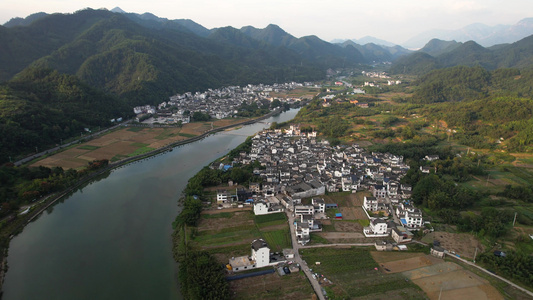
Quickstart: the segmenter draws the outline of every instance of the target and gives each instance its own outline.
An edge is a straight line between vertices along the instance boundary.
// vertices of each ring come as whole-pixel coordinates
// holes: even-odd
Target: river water
[[[203,167],[243,142],[247,137],[269,126],[262,122],[282,122],[292,119],[298,111],[293,109],[278,116],[233,131],[218,133],[197,142],[178,147],[172,151],[115,169],[106,177],[88,184],[52,207],[33,222],[27,225],[22,232],[11,240],[8,259],[9,269],[5,277],[3,299],[181,299],[176,277],[177,267],[172,255],[171,224],[179,210],[177,202],[188,180]]]

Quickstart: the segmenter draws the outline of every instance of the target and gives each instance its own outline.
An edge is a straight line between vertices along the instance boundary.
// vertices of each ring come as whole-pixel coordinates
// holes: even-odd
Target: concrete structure
[[[377,218],[370,221],[370,226],[363,228],[363,232],[366,237],[383,237],[388,236],[387,223],[386,221],[380,218]]]
[[[253,208],[254,214],[257,215],[264,215],[268,214],[279,213],[284,211],[284,207],[280,205],[276,204],[271,204],[273,203],[263,201],[259,201],[259,202],[254,203]]]

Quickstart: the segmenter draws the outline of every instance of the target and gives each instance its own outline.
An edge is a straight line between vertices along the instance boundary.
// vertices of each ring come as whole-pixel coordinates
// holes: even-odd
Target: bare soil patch
[[[308,299],[314,299],[314,293],[305,276],[300,272],[282,276],[280,276],[276,273],[260,276],[242,279],[229,282],[231,293],[234,299],[287,299],[291,300]]]
[[[223,228],[228,228],[236,226],[240,226],[245,225],[254,226],[254,222],[251,216],[249,211],[237,211],[233,212],[233,216],[229,218],[200,218],[200,221],[198,225],[198,231],[215,230]],[[222,213],[219,210],[218,213]]]
[[[471,235],[466,233],[456,233],[442,232],[433,232],[426,235],[422,240],[423,242],[431,243],[435,240],[440,241],[440,246],[449,251],[453,251],[462,257],[466,257],[473,258],[475,252],[475,248],[478,247],[478,253],[482,253],[485,249],[485,247]]]
[[[317,234],[329,240],[337,240],[354,239],[358,239],[365,238],[363,234],[362,233],[354,232],[322,232]]]
[[[335,230],[339,232],[357,232],[361,234],[362,236],[362,227],[359,223],[351,222],[345,222],[339,221],[334,223]]]
[[[360,215],[357,212],[357,208],[353,207],[340,207],[340,212],[342,213],[343,219],[348,220],[355,220],[357,219],[356,215]]]
[[[438,261],[439,260],[435,261],[435,258],[429,255],[423,255],[425,256],[414,257],[395,261],[387,262],[381,264],[382,267],[391,270],[386,272],[394,273],[398,273],[416,269],[427,266],[430,266],[436,263],[442,262],[442,260]]]
[[[429,276],[413,280],[413,282],[421,287],[426,293],[430,299],[443,299],[463,299],[467,300],[474,299],[504,299],[502,295],[493,287],[489,285],[487,281],[481,278],[469,271],[462,269],[450,272],[445,272],[433,276]]]
[[[377,263],[382,263],[412,258],[417,257],[425,256],[425,254],[424,253],[402,252],[398,252],[378,251],[372,251],[371,254],[374,259]]]

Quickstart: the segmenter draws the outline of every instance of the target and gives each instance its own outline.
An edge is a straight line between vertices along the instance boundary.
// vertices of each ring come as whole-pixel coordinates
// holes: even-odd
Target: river
[[[188,180],[203,167],[242,143],[247,137],[269,126],[263,122],[283,122],[294,118],[298,110],[293,109],[278,116],[236,130],[218,133],[196,142],[175,148],[171,151],[115,169],[106,177],[88,184],[49,209],[10,241],[8,263],[9,269],[5,276],[3,299],[182,299],[176,279],[177,267],[172,255],[171,223],[180,211],[177,203]]]

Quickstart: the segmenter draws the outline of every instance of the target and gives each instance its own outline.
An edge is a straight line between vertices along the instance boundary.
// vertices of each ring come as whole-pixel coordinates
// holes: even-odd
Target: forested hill
[[[228,27],[209,30],[190,20],[167,20],[148,13],[142,15],[100,10],[86,9],[70,14],[53,14],[37,13],[24,19],[16,18],[0,27],[0,84],[0,130],[2,134],[2,152],[0,162],[6,162],[8,155],[32,152],[36,147],[43,148],[79,134],[79,130],[88,127],[108,125],[110,119],[130,114],[132,107],[143,104],[159,104],[175,93],[193,92],[230,85],[239,85],[295,81],[301,82],[323,79],[328,68],[353,67],[376,59],[375,55],[367,58],[353,46],[341,46],[325,42],[314,36],[294,38],[275,25],[262,29],[247,28],[239,29]]]
[[[414,54],[404,56],[395,61],[391,67],[390,72],[394,74],[408,73],[416,75],[421,75],[435,69],[451,67],[460,65],[467,66],[481,66],[488,70],[494,70],[500,68],[528,68],[533,66],[533,36],[530,36],[511,44],[494,46],[489,48],[485,48],[472,41],[461,43],[432,40],[423,48]]]
[[[477,148],[486,148],[491,149],[498,145],[510,152],[533,152],[533,69],[522,70],[516,69],[499,69],[492,71],[488,71],[481,67],[471,67],[457,66],[457,67],[435,70],[420,78],[415,84],[415,90],[412,96],[407,101],[417,104],[423,114],[434,120],[441,120],[446,123],[446,127],[454,129],[454,138],[461,144]]]
[[[0,27],[0,42],[3,46],[0,55],[0,80],[8,80],[17,73],[30,66],[54,69],[60,72],[75,75],[88,84],[126,99],[132,106],[143,103],[159,103],[175,92],[197,91],[226,85],[295,80],[311,80],[322,78],[324,66],[308,60],[302,60],[300,56],[286,48],[276,51],[263,44],[248,48],[203,37],[182,30],[168,29],[157,29],[144,27],[123,15],[101,10],[83,10],[71,15],[56,14],[47,16],[35,21],[28,26],[18,26],[11,28]]]
[[[36,148],[41,151],[48,147],[57,145],[71,137],[85,133],[85,128],[94,130],[98,127],[111,125],[110,120],[114,118],[125,117],[131,114],[131,108],[118,98],[108,95],[85,84],[76,77],[71,75],[60,74],[56,71],[30,68],[24,71],[14,80],[0,86],[0,146],[0,163],[8,161],[11,155],[13,160],[21,153],[35,152]]]

